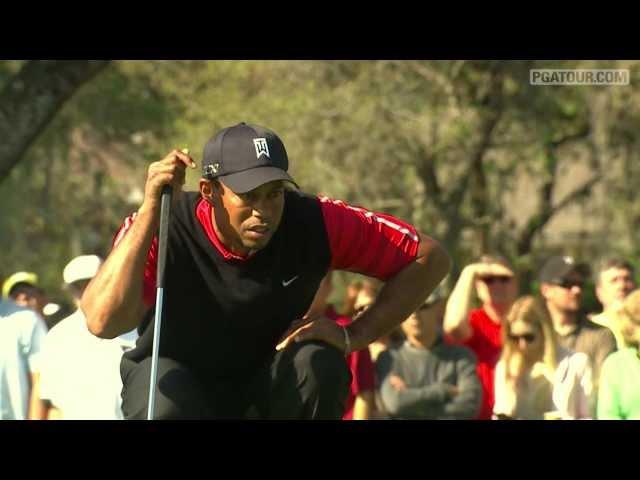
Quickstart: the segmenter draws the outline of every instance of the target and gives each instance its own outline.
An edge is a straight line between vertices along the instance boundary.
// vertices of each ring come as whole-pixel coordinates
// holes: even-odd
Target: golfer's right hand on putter
[[[173,189],[173,201],[175,202],[181,191],[185,181],[185,175],[186,167],[195,168],[196,164],[190,156],[187,148],[180,151],[176,149],[172,151],[163,159],[150,165],[148,169],[143,206],[147,209],[159,214],[162,189],[164,185],[171,185]]]

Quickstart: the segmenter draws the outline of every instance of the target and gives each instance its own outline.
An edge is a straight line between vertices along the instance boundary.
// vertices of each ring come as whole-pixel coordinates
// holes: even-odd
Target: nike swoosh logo
[[[289,285],[299,277],[299,275],[296,275],[296,276],[287,281],[284,281],[283,279],[282,283],[283,287],[287,287]]]

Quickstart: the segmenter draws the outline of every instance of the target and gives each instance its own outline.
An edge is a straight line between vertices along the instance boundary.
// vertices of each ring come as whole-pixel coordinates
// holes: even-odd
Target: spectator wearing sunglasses
[[[545,418],[546,413],[552,418],[571,419],[590,417],[589,400],[592,393],[591,371],[588,358],[585,354],[571,352],[559,345],[546,309],[540,301],[531,296],[525,296],[516,301],[510,310],[503,328],[503,347],[501,357],[496,367],[494,417],[498,419],[512,419],[539,420]]]
[[[477,418],[488,420],[492,418],[494,402],[494,369],[499,358],[502,346],[501,326],[505,322],[507,314],[518,294],[518,283],[512,266],[504,257],[497,255],[483,255],[477,263],[470,264],[463,269],[447,303],[444,319],[444,330],[450,341],[456,342],[468,347],[477,355],[477,373],[481,383],[483,396],[481,407]],[[480,308],[473,309],[474,293],[482,304]]]
[[[595,391],[597,391],[601,367],[606,357],[616,350],[616,341],[614,335],[608,328],[600,326],[588,320],[581,310],[581,303],[585,280],[590,272],[587,265],[579,263],[571,256],[554,256],[547,261],[539,273],[540,292],[545,301],[554,328],[561,346],[570,350],[584,353],[588,356],[593,374],[593,382]],[[595,417],[597,394],[593,394],[591,408],[591,415]]]

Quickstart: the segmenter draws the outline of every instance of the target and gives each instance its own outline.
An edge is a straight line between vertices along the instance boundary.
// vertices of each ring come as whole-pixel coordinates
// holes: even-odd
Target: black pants
[[[211,383],[199,378],[182,365],[169,358],[160,357],[158,365],[158,390],[156,394],[155,419],[228,419],[249,418],[272,419],[340,419],[343,415],[352,375],[340,350],[321,342],[312,341],[292,344],[283,351],[277,352],[271,364],[262,369],[253,377],[240,381]],[[151,365],[150,357],[137,365],[124,357],[121,369],[123,380],[122,407],[125,419],[146,419],[147,415]]]

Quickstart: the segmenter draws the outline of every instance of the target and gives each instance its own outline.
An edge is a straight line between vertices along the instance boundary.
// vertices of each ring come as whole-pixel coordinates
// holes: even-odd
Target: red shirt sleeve
[[[143,283],[143,301],[145,305],[149,307],[153,305],[155,301],[156,279],[158,240],[157,236],[154,236],[152,243],[147,255],[147,259],[145,265]],[[113,239],[112,249],[115,248],[126,234],[135,220],[136,213],[134,213],[126,218]]]
[[[338,200],[333,200],[326,197],[319,197],[323,216],[329,240],[331,255],[331,269],[346,270],[363,274],[385,280],[392,276],[416,258],[419,245],[419,240],[415,227],[392,216],[352,206]]]

